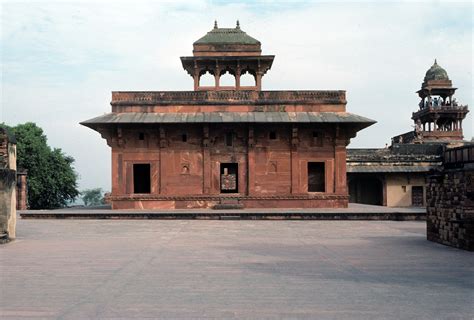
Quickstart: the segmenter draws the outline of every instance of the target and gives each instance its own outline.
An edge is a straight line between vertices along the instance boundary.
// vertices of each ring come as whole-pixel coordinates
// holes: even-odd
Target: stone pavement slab
[[[5,319],[472,319],[474,315],[474,254],[426,241],[425,222],[365,221],[307,221],[135,220],[20,220],[18,224],[18,240],[0,247],[0,318]]]

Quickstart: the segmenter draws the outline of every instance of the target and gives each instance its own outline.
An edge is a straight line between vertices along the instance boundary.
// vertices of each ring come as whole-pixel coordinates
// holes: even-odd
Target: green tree
[[[82,199],[85,205],[87,206],[91,206],[100,205],[105,203],[103,194],[103,190],[100,188],[95,188],[93,189],[89,189],[82,191],[81,190]]]
[[[52,149],[47,145],[47,139],[43,132],[43,130],[34,123],[30,123],[20,124],[11,128],[17,139],[17,167],[28,171],[28,202],[31,209],[47,209],[63,207],[75,199],[79,194],[77,187],[77,175],[73,167],[74,158],[64,154],[61,149],[56,148]]]

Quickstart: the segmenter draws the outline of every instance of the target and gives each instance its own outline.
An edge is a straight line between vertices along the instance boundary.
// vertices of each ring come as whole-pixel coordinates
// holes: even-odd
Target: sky
[[[262,83],[263,90],[347,90],[347,111],[376,120],[376,124],[360,132],[350,143],[351,148],[383,148],[393,136],[412,130],[411,114],[418,109],[419,98],[415,92],[419,90],[425,74],[436,58],[458,89],[456,96],[459,103],[473,106],[473,6],[471,2],[420,1],[416,2],[354,1],[347,2],[263,1],[90,1],[32,1],[24,2],[3,0],[1,4],[1,62],[0,121],[12,125],[33,121],[45,130],[49,144],[75,158],[75,168],[79,175],[79,190],[99,187],[110,191],[111,175],[111,151],[99,133],[80,125],[79,122],[110,112],[111,91],[138,91],[193,90],[193,80],[182,68],[179,56],[192,56],[192,43],[210,31],[216,19],[220,27],[234,27],[238,18],[242,30],[262,42],[262,54],[276,55],[272,68],[264,77]],[[473,133],[472,111],[463,123],[465,139],[471,140]]]

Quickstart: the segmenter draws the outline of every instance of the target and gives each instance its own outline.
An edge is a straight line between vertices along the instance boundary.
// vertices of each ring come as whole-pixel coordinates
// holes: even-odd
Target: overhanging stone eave
[[[344,127],[353,128],[349,131],[357,132],[377,122],[376,121],[350,113],[344,112],[217,112],[207,113],[203,112],[189,113],[155,113],[133,112],[127,112],[123,113],[110,113],[87,120],[79,123],[96,131],[98,127],[116,124],[141,124],[139,125],[153,124],[208,123],[290,123],[294,124],[298,123],[307,124],[337,124]]]
[[[273,60],[275,57],[275,55],[245,55],[239,56],[241,55],[237,55],[233,56],[182,56],[180,57],[181,61],[185,61],[206,60],[213,60],[213,61],[217,60],[221,61],[226,60],[253,60],[257,59],[264,60]]]

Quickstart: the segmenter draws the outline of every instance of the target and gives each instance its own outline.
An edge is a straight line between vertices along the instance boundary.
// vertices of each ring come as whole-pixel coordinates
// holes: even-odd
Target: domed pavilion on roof
[[[99,132],[112,149],[112,191],[109,199],[114,209],[139,209],[210,208],[233,207],[237,208],[278,207],[283,208],[346,207],[349,201],[346,180],[346,146],[358,131],[373,124],[372,120],[347,112],[345,91],[319,91],[313,90],[281,91],[262,91],[262,78],[271,69],[274,55],[262,55],[261,43],[241,30],[238,21],[235,28],[219,28],[216,21],[213,29],[193,44],[193,56],[180,57],[183,67],[193,79],[194,91],[112,91],[112,112],[80,123]],[[242,86],[240,81],[243,74],[252,76],[253,83]],[[212,84],[202,85],[202,76],[208,73],[214,77]],[[231,84],[221,85],[221,77],[230,74],[234,80]]]
[[[458,89],[453,87],[446,70],[439,66],[435,58],[434,63],[426,73],[422,85],[421,89],[417,92],[421,100],[419,104],[419,110],[412,114],[412,118],[415,123],[415,142],[444,141],[456,141],[463,140],[462,122],[469,111],[467,106],[460,105],[454,97],[455,91]]]

